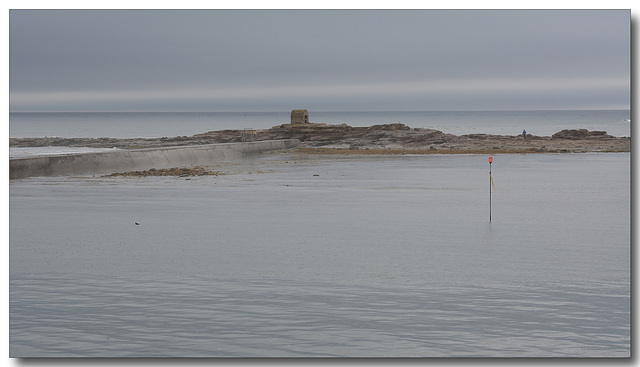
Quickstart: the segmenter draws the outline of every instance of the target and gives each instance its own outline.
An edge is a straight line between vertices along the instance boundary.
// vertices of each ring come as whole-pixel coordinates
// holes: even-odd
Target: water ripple
[[[108,357],[327,357],[331,356],[350,357],[544,357],[557,356],[625,357],[629,355],[629,293],[625,288],[613,289],[605,285],[588,285],[584,284],[522,287],[453,287],[405,285],[401,287],[381,287],[305,282],[277,279],[245,280],[233,279],[185,278],[170,280],[92,277],[58,274],[33,276],[11,276],[10,331],[12,356],[72,357],[77,356]]]

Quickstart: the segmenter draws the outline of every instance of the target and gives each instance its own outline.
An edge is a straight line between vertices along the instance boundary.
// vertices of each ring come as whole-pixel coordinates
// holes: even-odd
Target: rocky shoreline
[[[489,153],[493,154],[538,153],[622,152],[630,152],[631,142],[630,137],[616,137],[609,135],[604,131],[572,130],[563,130],[551,136],[527,135],[526,139],[521,136],[478,134],[455,135],[432,129],[414,128],[398,123],[360,127],[354,127],[344,124],[336,125],[308,123],[299,125],[285,124],[262,130],[256,130],[249,134],[246,130],[230,130],[212,131],[191,136],[151,138],[66,138],[56,137],[34,138],[9,138],[9,147],[33,147],[56,146],[131,149],[253,141],[288,139],[299,139],[301,144],[297,151],[301,153],[312,154],[453,154]]]

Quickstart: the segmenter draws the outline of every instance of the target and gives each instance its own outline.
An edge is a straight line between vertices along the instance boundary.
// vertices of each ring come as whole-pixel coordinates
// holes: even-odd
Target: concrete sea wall
[[[287,149],[298,145],[300,141],[296,139],[252,142],[154,148],[130,150],[119,150],[111,152],[60,155],[10,159],[10,179],[14,179],[38,176],[52,176],[94,173],[95,174],[106,174],[125,171],[182,167],[194,165],[204,165],[241,158],[248,155],[257,154],[268,151]]]

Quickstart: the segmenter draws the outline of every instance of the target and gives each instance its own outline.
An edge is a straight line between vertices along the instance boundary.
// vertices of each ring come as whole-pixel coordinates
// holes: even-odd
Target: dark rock
[[[410,130],[411,128],[401,123],[392,123],[390,124],[373,125],[368,128],[368,131],[382,130],[387,131]]]
[[[479,134],[475,133],[477,134],[472,134],[462,135],[468,137],[471,139],[486,139],[490,136],[486,134]]]
[[[114,173],[102,176],[103,177],[136,177],[159,176],[175,176],[184,178],[185,177],[197,176],[212,175],[218,176],[224,174],[224,173],[217,171],[212,171],[199,166],[187,168],[185,167],[162,169],[157,169],[153,168],[143,171],[134,171],[119,173]]]
[[[590,132],[586,129],[566,129],[552,135],[553,140],[554,139],[568,139],[572,140],[583,139],[587,137],[589,133]]]
[[[608,136],[607,132],[605,131],[589,131],[588,134],[590,136]]]
[[[608,135],[606,131],[589,131],[586,129],[569,129],[567,130],[563,130],[552,135],[552,139],[567,139],[574,140],[592,138],[613,138],[612,136]]]

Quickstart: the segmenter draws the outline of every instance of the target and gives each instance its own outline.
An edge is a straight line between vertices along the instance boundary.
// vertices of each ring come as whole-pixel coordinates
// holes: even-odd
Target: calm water
[[[250,128],[263,129],[290,122],[290,111],[277,112],[213,112],[169,113],[10,113],[10,137],[38,137],[49,136],[72,137],[152,137],[192,135],[214,130]],[[563,129],[585,128],[591,130],[603,130],[614,136],[630,136],[630,114],[630,110],[608,110],[606,111],[461,111],[457,112],[445,111],[399,112],[323,112],[309,111],[311,122],[334,124],[345,123],[352,126],[364,126],[400,122],[412,127],[431,128],[458,135],[473,133],[483,133],[507,135],[519,135],[525,128],[530,135],[549,136]]]
[[[271,155],[213,167],[230,174],[192,178],[33,178],[10,181],[10,356],[189,356],[236,356],[483,357],[628,357],[630,353],[630,156],[627,152],[594,154],[496,155],[492,167],[496,191],[492,195],[492,224],[488,220],[488,180],[486,155],[440,155],[342,158]]]

